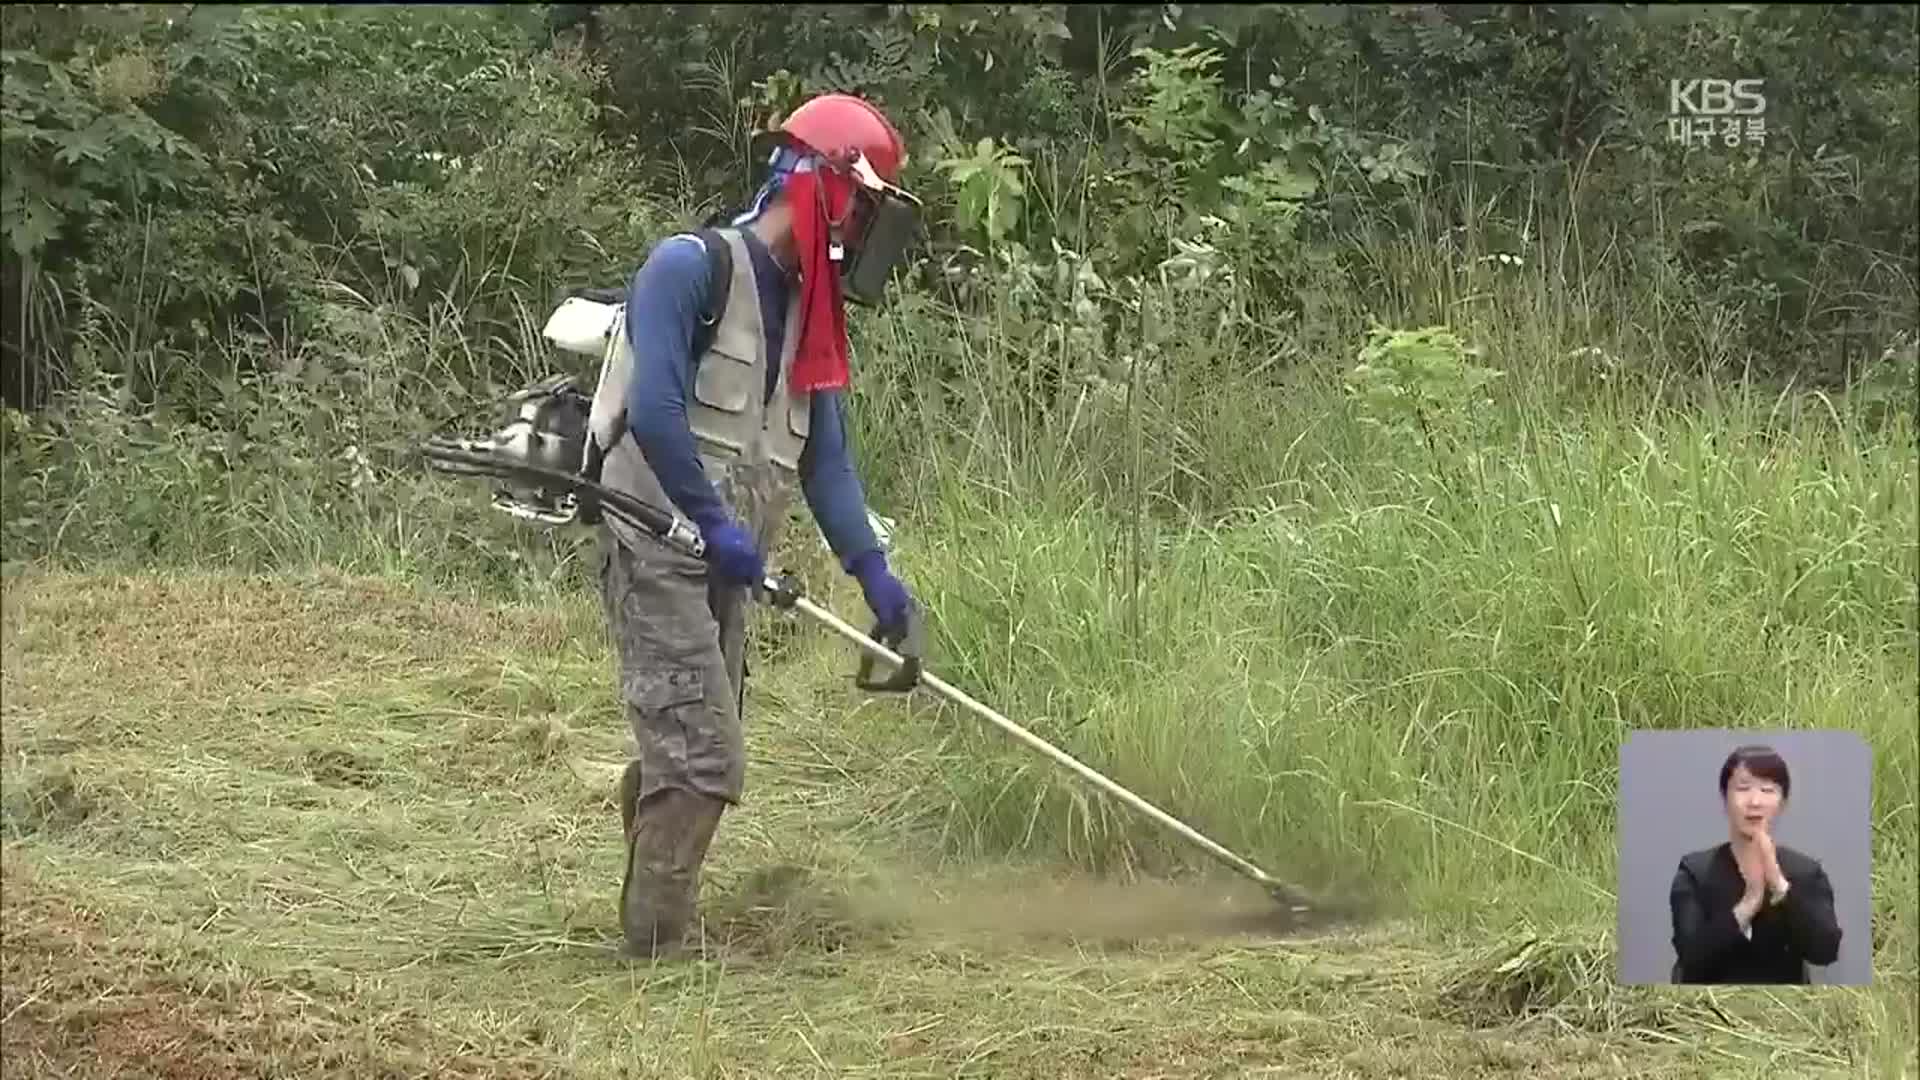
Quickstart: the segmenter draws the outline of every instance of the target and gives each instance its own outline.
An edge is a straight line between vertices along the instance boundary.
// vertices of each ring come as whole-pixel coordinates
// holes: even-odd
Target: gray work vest
[[[740,522],[759,541],[763,555],[770,555],[784,525],[810,427],[811,393],[789,389],[789,374],[800,331],[799,288],[791,289],[780,356],[769,358],[754,263],[740,229],[717,230],[732,251],[731,291],[722,317],[697,365],[691,396],[686,403],[687,418],[706,477]],[[626,426],[623,408],[619,430],[602,470],[602,482],[663,509],[675,510]],[[618,322],[602,383],[623,395],[631,373],[631,348],[622,317]],[[608,522],[623,543],[630,545],[649,542],[609,517]],[[777,381],[771,397],[766,394],[768,363],[778,364]]]

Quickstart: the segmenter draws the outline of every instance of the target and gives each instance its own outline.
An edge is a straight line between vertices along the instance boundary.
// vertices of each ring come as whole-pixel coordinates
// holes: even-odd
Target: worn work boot
[[[641,762],[636,758],[627,764],[620,780],[617,798],[623,826],[623,837],[630,854],[639,792],[642,777]]]
[[[675,787],[656,792],[639,808],[630,832],[628,866],[620,904],[628,954],[638,957],[664,957],[678,952],[695,912],[702,866],[726,803]]]
[[[635,845],[634,836],[638,805],[638,798],[642,777],[642,764],[637,758],[628,762],[619,781],[616,797],[622,823],[623,846],[626,852],[626,864],[623,873],[620,907],[623,923],[628,909],[630,884],[633,878]]]

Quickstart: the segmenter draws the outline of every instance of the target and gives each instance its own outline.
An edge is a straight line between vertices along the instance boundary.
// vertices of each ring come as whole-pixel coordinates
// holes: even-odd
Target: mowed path
[[[1394,924],[1326,930],[1280,939],[1222,932],[1225,892],[1064,881],[1035,866],[956,866],[939,859],[927,822],[940,803],[941,752],[919,709],[859,698],[846,682],[847,651],[803,642],[757,677],[751,696],[751,801],[724,821],[705,883],[706,942],[696,957],[656,966],[617,957],[618,822],[610,796],[627,737],[610,697],[606,653],[595,605],[503,606],[432,597],[392,583],[324,576],[267,580],[215,574],[124,577],[37,574],[6,583],[4,671],[4,992],[0,994],[0,1072],[7,1076],[317,1077],[1220,1076],[1360,1077],[1866,1075],[1840,1065],[1855,1032],[1808,1002],[1629,991],[1605,985],[1609,959],[1583,940],[1496,941],[1463,953]]]

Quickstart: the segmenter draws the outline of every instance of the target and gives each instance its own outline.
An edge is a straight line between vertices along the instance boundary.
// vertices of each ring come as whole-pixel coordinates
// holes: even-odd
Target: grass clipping
[[[1432,996],[1433,1014],[1475,1029],[1533,1022],[1551,1024],[1564,1029],[1633,1035],[1665,1042],[1681,1037],[1689,1022],[1713,1020],[1717,1014],[1710,1002],[1675,998],[1660,988],[1623,985],[1616,978],[1616,955],[1600,932],[1584,930],[1544,930],[1528,925],[1499,936],[1480,948],[1457,954],[1437,975]]]

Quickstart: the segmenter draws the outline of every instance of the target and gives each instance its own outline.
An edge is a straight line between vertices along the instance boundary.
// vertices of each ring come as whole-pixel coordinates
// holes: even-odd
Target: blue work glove
[[[859,581],[867,602],[881,627],[886,630],[904,631],[911,601],[907,589],[889,570],[884,553],[875,548],[859,553],[848,562],[847,570]]]
[[[729,584],[744,585],[759,585],[765,578],[764,562],[749,534],[737,524],[722,515],[713,515],[696,522],[706,543],[705,558],[713,572]]]

